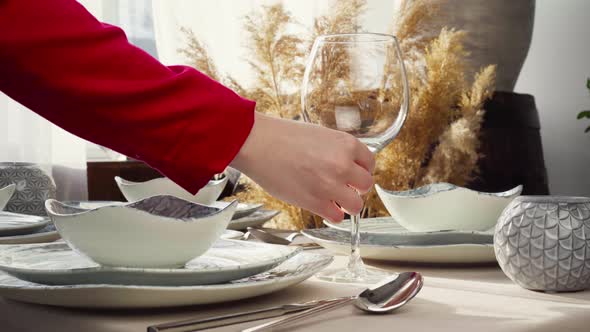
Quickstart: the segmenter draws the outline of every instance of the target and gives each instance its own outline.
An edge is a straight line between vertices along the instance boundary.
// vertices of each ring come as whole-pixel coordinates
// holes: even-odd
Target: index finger
[[[366,145],[362,143],[358,145],[355,161],[358,165],[362,167],[372,174],[375,168],[375,158],[374,154],[370,151]]]

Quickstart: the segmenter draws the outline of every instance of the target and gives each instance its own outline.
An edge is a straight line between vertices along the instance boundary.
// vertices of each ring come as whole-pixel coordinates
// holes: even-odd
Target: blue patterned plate
[[[0,236],[0,245],[9,244],[21,244],[44,243],[53,242],[61,238],[56,229],[54,224],[51,222],[44,227],[29,234],[8,236]]]
[[[296,254],[301,249],[290,247],[262,243],[228,240],[219,240],[203,255],[187,263],[184,268],[171,269],[110,267],[103,267],[82,256],[71,249],[63,242],[43,244],[6,246],[0,249],[0,269],[20,279],[50,285],[83,284],[153,285],[158,286],[200,285],[221,283],[246,277],[266,271],[276,266]]]
[[[50,222],[49,218],[2,211],[0,211],[0,236],[10,236],[30,234],[47,226]]]

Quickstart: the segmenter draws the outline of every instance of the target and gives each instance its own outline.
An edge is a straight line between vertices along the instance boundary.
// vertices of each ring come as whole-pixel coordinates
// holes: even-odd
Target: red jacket
[[[99,22],[78,3],[72,0],[0,0],[0,90],[9,96],[55,124],[76,135],[147,163],[193,193],[203,186],[214,173],[220,173],[232,161],[247,137],[253,124],[255,103],[242,98],[230,90],[197,71],[185,66],[165,66],[146,53],[129,44],[122,29]]]

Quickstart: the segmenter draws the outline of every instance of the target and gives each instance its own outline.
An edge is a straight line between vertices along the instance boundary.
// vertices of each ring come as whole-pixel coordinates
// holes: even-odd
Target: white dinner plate
[[[398,244],[386,234],[380,234],[386,236],[376,236],[365,233],[361,233],[360,245],[362,250],[360,250],[362,258],[402,262],[433,263],[490,263],[496,261],[492,243],[464,243],[433,245],[414,245]],[[327,228],[311,229],[302,231],[302,234],[323,247],[335,253],[348,255],[350,252],[350,232]]]
[[[309,278],[331,263],[333,257],[314,253],[303,252],[298,254],[271,270],[257,275],[223,284],[195,286],[179,286],[175,287],[155,286],[94,285],[76,285],[54,286],[40,284],[24,281],[4,273],[0,272],[0,296],[17,301],[58,306],[113,309],[120,308],[144,308],[181,306],[219,303],[249,298],[275,292],[299,283]]]
[[[0,270],[27,281],[51,285],[86,284],[154,285],[162,286],[201,285],[227,282],[254,275],[268,270],[280,264],[297,253],[299,248],[262,243],[231,240],[219,240],[203,255],[189,262],[182,268],[137,268],[100,266],[89,259],[79,254],[63,242],[40,244],[5,246],[0,249]]]
[[[41,217],[9,212],[4,211],[0,211],[0,236],[10,236],[30,234],[45,227],[50,223],[50,219],[46,217]]]

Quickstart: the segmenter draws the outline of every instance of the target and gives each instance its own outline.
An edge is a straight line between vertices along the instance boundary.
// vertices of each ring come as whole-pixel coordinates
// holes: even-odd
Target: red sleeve
[[[74,0],[0,0],[0,90],[9,96],[55,124],[78,136],[147,163],[193,193],[203,186],[214,173],[220,173],[233,159],[248,136],[254,121],[254,102],[244,99],[222,85],[191,68],[182,66],[166,67],[146,53],[128,43],[125,35],[121,29],[99,22]]]

